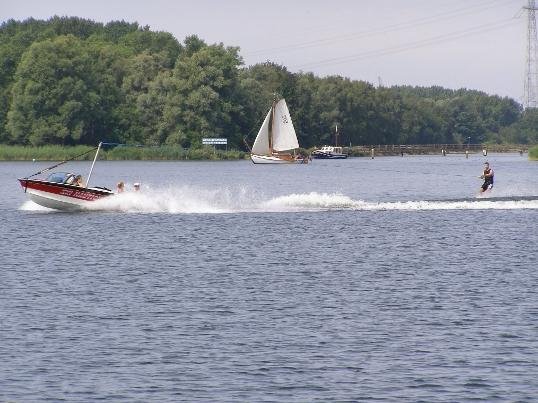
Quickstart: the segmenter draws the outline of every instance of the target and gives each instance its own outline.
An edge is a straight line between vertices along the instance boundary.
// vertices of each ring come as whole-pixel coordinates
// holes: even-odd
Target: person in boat
[[[65,175],[62,182],[60,182],[66,184],[70,185],[73,185],[76,177],[76,175],[71,173],[72,174],[65,174]],[[55,175],[54,173],[50,175],[49,179],[52,179],[52,181],[59,182],[56,177],[52,176]],[[58,174],[61,175],[63,174]]]
[[[296,154],[295,157],[296,162],[304,163],[308,163],[311,160],[308,155],[302,152],[300,152]]]
[[[481,193],[487,190],[492,188],[494,183],[494,173],[493,169],[489,166],[489,162],[485,162],[484,165],[484,169],[483,173],[480,177],[480,178],[485,180],[480,189]]]
[[[117,193],[122,193],[124,190],[124,183],[125,182],[122,181],[118,182],[117,187]]]
[[[73,185],[76,186],[82,187],[83,186],[82,181],[82,176],[80,175],[76,175],[73,182]]]
[[[77,186],[83,186],[82,183],[82,179],[81,175],[69,174],[68,175],[67,173],[66,178],[63,183],[70,185]]]

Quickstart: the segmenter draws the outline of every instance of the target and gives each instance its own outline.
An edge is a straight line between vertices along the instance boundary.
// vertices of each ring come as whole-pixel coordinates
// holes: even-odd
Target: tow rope
[[[65,160],[59,163],[52,166],[46,168],[38,172],[24,178],[24,179],[28,179],[34,176],[41,174],[57,167],[75,159],[91,152],[92,152],[98,148],[99,147],[94,147],[94,148],[76,156]]]

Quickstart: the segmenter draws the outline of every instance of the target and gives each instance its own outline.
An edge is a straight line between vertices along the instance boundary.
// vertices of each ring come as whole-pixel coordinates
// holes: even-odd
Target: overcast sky
[[[526,37],[527,15],[522,9],[527,0],[275,0],[269,1],[247,0],[135,0],[124,1],[103,0],[0,0],[0,20],[5,21],[9,19],[23,20],[27,18],[47,19],[55,15],[80,17],[104,23],[114,20],[123,20],[150,26],[151,30],[171,32],[181,43],[187,35],[195,34],[208,43],[222,43],[227,46],[238,46],[246,66],[269,60],[285,66],[292,72],[312,72],[318,76],[337,75],[387,86],[395,85],[440,86],[456,89],[462,87],[510,97],[522,102],[526,54]]]

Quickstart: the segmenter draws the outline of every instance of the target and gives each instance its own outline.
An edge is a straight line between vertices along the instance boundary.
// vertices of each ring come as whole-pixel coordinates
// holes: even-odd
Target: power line
[[[365,59],[378,57],[402,52],[410,50],[433,45],[483,33],[490,31],[504,28],[518,22],[513,19],[504,20],[486,24],[460,31],[455,31],[450,33],[429,38],[417,41],[382,49],[379,49],[347,56],[332,58],[295,66],[291,67],[298,68],[308,68],[325,66],[350,62]]]
[[[278,47],[268,48],[245,53],[244,56],[255,56],[268,53],[281,52],[287,52],[299,50],[312,47],[328,45],[333,43],[352,40],[400,31],[411,28],[415,28],[418,26],[436,23],[440,21],[447,20],[487,10],[500,6],[496,3],[505,4],[511,3],[514,0],[498,0],[496,1],[472,5],[471,7],[465,7],[437,14],[383,27],[355,33],[335,36],[327,38]],[[484,5],[489,3],[489,7]]]

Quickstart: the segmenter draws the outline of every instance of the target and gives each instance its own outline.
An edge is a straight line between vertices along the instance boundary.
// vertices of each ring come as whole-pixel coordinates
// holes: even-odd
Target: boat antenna
[[[97,149],[99,147],[95,147],[91,149],[74,157],[65,160],[59,163],[52,166],[46,168],[38,172],[26,177],[25,179],[29,179],[30,178],[48,171],[66,163],[80,157],[93,151]]]
[[[335,128],[335,145],[337,148],[338,144],[338,127],[336,123]]]
[[[97,159],[98,154],[101,147],[103,143],[101,142],[99,142],[96,153],[91,166],[89,174],[87,179],[85,188],[88,188],[89,183],[94,166]]]

